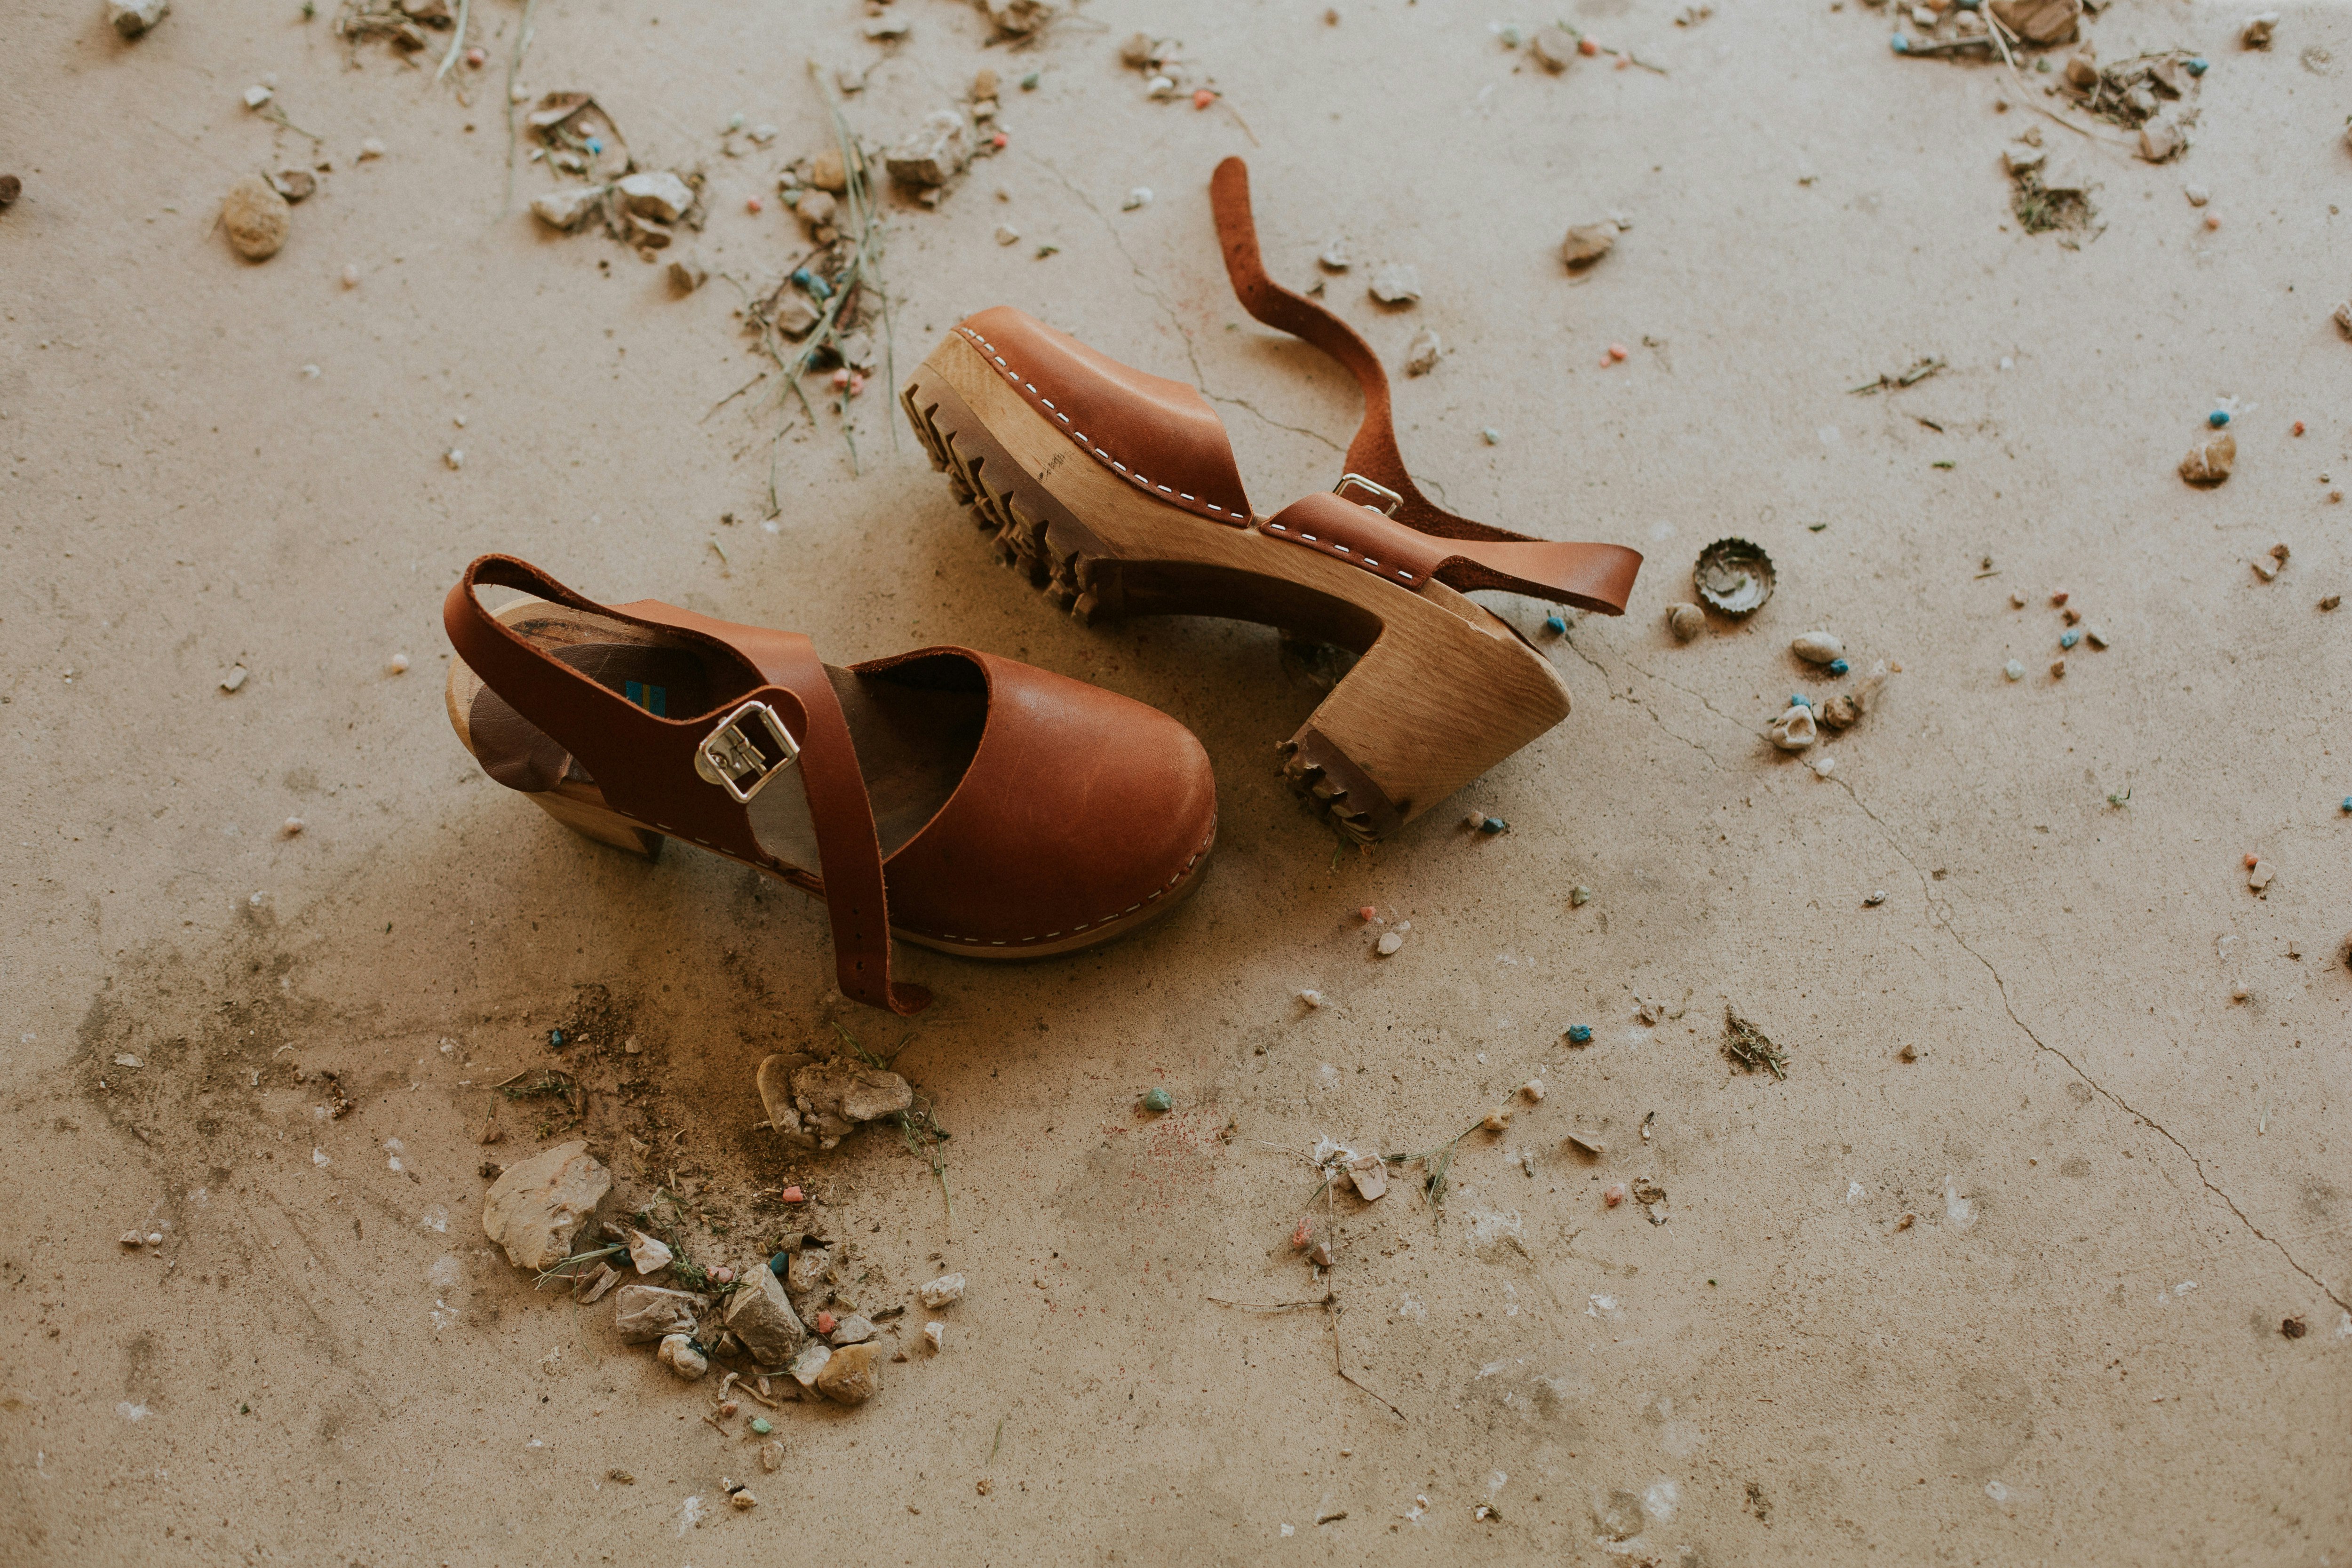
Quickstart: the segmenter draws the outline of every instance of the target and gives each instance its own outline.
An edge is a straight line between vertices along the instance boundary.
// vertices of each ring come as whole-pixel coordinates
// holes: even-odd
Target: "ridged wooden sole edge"
[[[1106,624],[1127,613],[1127,573],[1147,567],[1113,557],[1097,536],[1023,470],[953,388],[919,371],[901,393],[900,405],[937,469],[946,474],[958,501],[967,507],[1000,559],[1083,625]],[[1342,837],[1358,843],[1373,843],[1399,826],[1404,815],[1363,769],[1310,722],[1276,747],[1285,783],[1302,803]],[[1215,527],[1170,508],[1171,527]]]

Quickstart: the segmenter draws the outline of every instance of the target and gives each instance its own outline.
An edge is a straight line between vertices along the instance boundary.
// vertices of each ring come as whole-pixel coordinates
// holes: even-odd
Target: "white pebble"
[[[1021,237],[1020,230],[1008,224],[1001,224],[995,228],[994,235],[996,242],[1001,246],[1009,246],[1017,242]]]
[[[387,667],[390,673],[396,675],[405,673],[410,667],[410,659],[408,655],[403,652],[394,654],[389,661]]]
[[[386,151],[384,143],[381,140],[374,138],[367,138],[362,142],[359,153],[360,160],[370,160],[383,157]]]
[[[1844,649],[1842,640],[1828,631],[1811,631],[1804,634],[1792,640],[1791,650],[1801,660],[1819,665],[1826,665],[1843,656]]]
[[[1835,768],[1835,756],[1824,754],[1808,761],[1807,764],[1817,776],[1823,778],[1831,776]]]
[[[234,693],[239,690],[248,679],[248,672],[243,666],[236,666],[219,683],[220,688],[224,692]]]
[[[465,454],[462,448],[452,447],[445,454],[445,460],[447,467],[454,470],[463,468]]]
[[[459,428],[466,427],[467,421],[466,416],[461,414],[453,416],[454,426]]]
[[[164,1239],[163,1235],[160,1232],[149,1232],[145,1239],[148,1246],[152,1247],[160,1247]]]
[[[1402,944],[1402,936],[1393,931],[1381,935],[1376,945],[1376,950],[1381,956],[1391,956],[1399,951]]]
[[[257,110],[269,101],[275,94],[268,86],[256,85],[247,89],[243,94],[243,100],[248,108]]]
[[[1304,989],[1297,993],[1297,1000],[1309,1008],[1320,1008],[1324,1004],[1325,999],[1319,991],[1311,988]]]
[[[964,1275],[959,1272],[939,1277],[919,1288],[919,1296],[925,1306],[935,1310],[960,1300],[964,1292],[966,1282]]]
[[[1540,1102],[1545,1097],[1545,1088],[1539,1080],[1531,1079],[1521,1087],[1520,1093],[1531,1102]]]
[[[926,1323],[923,1330],[924,1338],[929,1342],[933,1352],[937,1352],[942,1349],[946,1325],[942,1321],[933,1321]]]
[[[347,264],[342,269],[341,276],[342,287],[349,289],[357,288],[362,280],[362,275],[356,264]]]
[[[1122,203],[1122,210],[1135,210],[1149,205],[1154,198],[1154,192],[1149,187],[1139,186],[1131,189]]]
[[[306,364],[301,367],[301,374],[305,379],[317,379],[321,374],[320,367],[315,364]]]
[[[2004,664],[2003,672],[2008,680],[2014,682],[2023,679],[2025,668],[2021,661],[2012,658]]]
[[[307,825],[304,819],[299,816],[288,816],[283,825],[283,830],[286,836],[290,837],[298,836],[303,832]]]

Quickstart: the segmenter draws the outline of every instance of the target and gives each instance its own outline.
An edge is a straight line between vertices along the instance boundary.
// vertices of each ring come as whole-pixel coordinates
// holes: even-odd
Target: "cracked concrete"
[[[879,1559],[1459,1562],[2312,1563],[2352,1552],[2352,1178],[2345,1177],[2352,862],[2339,694],[2352,682],[2339,486],[2352,465],[2352,359],[2327,321],[2345,241],[2329,159],[2342,117],[2300,51],[2352,52],[2340,10],[2289,9],[2270,54],[2232,48],[2233,17],[2122,0],[2092,23],[2104,58],[2183,42],[2210,55],[2197,146],[2165,169],[2096,153],[2106,232],[2080,252],[2010,231],[1997,73],[1889,57],[1877,12],[1733,9],[1679,28],[1665,5],[1577,0],[1577,24],[1668,68],[1542,73],[1447,0],[1298,9],[1090,5],[1034,51],[983,50],[976,12],[937,4],[886,54],[840,12],[538,14],[527,82],[593,89],[648,159],[704,164],[711,272],[763,287],[800,248],[773,175],[828,132],[793,62],[824,44],[875,67],[845,112],[884,141],[990,68],[1042,78],[1003,97],[1011,150],[929,213],[892,198],[887,265],[902,372],[965,312],[1009,302],[1213,400],[1261,505],[1329,485],[1359,409],[1342,373],[1243,314],[1225,285],[1204,192],[1219,156],[1250,155],[1268,267],[1299,287],[1335,235],[1359,258],[1326,293],[1391,365],[1424,324],[1450,352],[1395,392],[1405,458],[1450,509],[1547,537],[1614,539],[1648,555],[1630,614],[1542,634],[1543,605],[1494,596],[1572,688],[1570,718],[1388,845],[1339,847],[1282,790],[1271,751],[1321,700],[1260,628],[1209,620],[1079,628],[994,564],[875,387],[849,404],[863,479],[831,420],[782,422],[719,288],[679,298],[627,251],[504,216],[499,69],[448,88],[286,17],[191,10],[129,46],[88,14],[26,15],[0,132],[26,194],[1,217],[0,443],[10,488],[1,783],[15,801],[0,1110],[14,1227],[0,1249],[0,1501],[27,1561],[569,1561],[590,1510],[600,1552],[665,1563],[761,1551],[771,1514]],[[1197,731],[1220,771],[1221,845],[1194,902],[1136,941],[1008,972],[901,950],[935,1007],[886,1022],[834,999],[820,911],[796,894],[676,848],[650,866],[569,836],[478,774],[440,714],[440,595],[479,551],[533,558],[583,590],[804,630],[837,662],[940,641],[993,648],[1157,703]],[[483,1245],[478,1171],[571,1134],[593,1140],[631,1205],[675,1194],[696,1257],[748,1263],[814,1216],[853,1256],[869,1310],[949,1268],[969,1275],[943,1352],[893,1363],[870,1405],[777,1412],[792,1466],[753,1513],[679,1511],[751,1466],[733,1421]],[[944,1176],[872,1132],[810,1159],[764,1135],[751,1073],[764,1053],[833,1042],[836,1025],[891,1056],[951,1129]],[[1821,779],[1759,739],[1790,689],[1835,690],[1786,645],[1816,626],[1904,668]],[[209,229],[228,181],[312,154],[219,88],[264,75],[334,165],[271,263],[239,263]],[[1765,612],[1677,645],[1661,621],[1702,544],[1730,532],[1765,543],[1781,574]],[[1298,1156],[1323,1133],[1363,1149],[1454,1151],[1442,1208],[1402,1166],[1378,1205],[1317,1192]],[[1249,121],[1146,100],[1113,42],[1137,26],[1174,33]],[[2250,403],[2230,484],[2193,493],[2171,468],[2218,394]],[[1561,227],[1616,209],[1635,221],[1591,273],[1560,272]],[[2059,588],[2113,639],[2052,679]],[[489,1086],[564,1060],[586,1087],[576,1115]],[[1725,1058],[1727,1005],[1787,1052],[1786,1082]],[[1362,280],[1391,258],[1421,269],[1419,306],[1378,310]],[[727,157],[716,132],[736,112],[784,128],[765,152]],[[1872,404],[1845,389],[1934,354],[1948,368]],[[1317,1279],[1287,1240],[1303,1215],[1327,1226],[1337,1265]],[[1602,1194],[1642,1178],[1665,1189],[1664,1225]],[[517,9],[474,5],[499,59]],[[2247,569],[2278,538],[2294,549],[2275,583]]]

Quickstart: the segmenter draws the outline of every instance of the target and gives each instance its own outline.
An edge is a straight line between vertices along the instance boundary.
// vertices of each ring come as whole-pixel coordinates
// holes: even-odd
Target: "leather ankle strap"
[[[471,563],[444,603],[444,625],[457,656],[510,706],[578,759],[614,809],[656,829],[756,865],[782,869],[758,841],[743,803],[697,771],[696,757],[717,728],[746,702],[766,703],[793,739],[822,862],[840,987],[846,996],[903,1015],[919,1011],[931,999],[926,988],[889,978],[889,923],[880,847],[866,785],[836,692],[806,637],[721,622],[648,601],[614,608],[585,599],[519,558],[487,554]],[[709,713],[674,720],[654,714],[530,643],[482,606],[474,590],[484,584],[512,587],[581,611],[662,630],[677,640],[698,644],[740,676],[736,693]]]
[[[1446,512],[1423,496],[1404,467],[1395,437],[1388,376],[1378,356],[1353,328],[1321,304],[1276,284],[1265,270],[1255,228],[1246,164],[1238,157],[1228,157],[1216,167],[1211,184],[1213,211],[1230,280],[1243,305],[1255,319],[1317,346],[1354,374],[1364,399],[1364,415],[1347,454],[1346,471],[1381,485],[1401,499],[1388,516],[1417,532],[1452,540],[1545,544],[1544,552],[1459,552],[1433,574],[1455,589],[1502,588],[1614,615],[1622,613],[1642,559],[1639,552],[1613,544],[1544,542]],[[1510,556],[1510,561],[1475,559],[1478,554]]]

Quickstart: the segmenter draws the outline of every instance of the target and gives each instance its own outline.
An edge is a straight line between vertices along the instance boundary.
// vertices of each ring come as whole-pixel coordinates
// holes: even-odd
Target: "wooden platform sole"
[[[1205,847],[1176,882],[1130,913],[1112,918],[1055,942],[1032,942],[1018,946],[972,942],[892,924],[892,936],[898,940],[954,956],[1002,963],[1023,962],[1061,955],[1109,943],[1163,917],[1185,901],[1199,886],[1209,854]],[[563,826],[586,837],[652,862],[659,859],[667,834],[610,807],[597,785],[583,779],[566,778],[546,790],[514,790]],[[451,725],[470,755],[480,756],[468,720],[481,680],[462,660],[453,657],[445,695]],[[823,899],[822,883],[806,872],[780,873],[774,867],[745,860],[716,847],[697,843],[695,847],[757,869],[811,896]],[[502,621],[551,613],[556,607],[526,595],[495,612]]]
[[[1154,500],[1105,470],[1007,386],[971,342],[951,332],[911,377],[900,400],[919,436],[1005,562],[1085,624],[1144,615],[1200,615],[1259,622],[1353,650],[1360,659],[1298,731],[1279,746],[1287,783],[1341,833],[1373,841],[1426,811],[1557,723],[1570,711],[1569,691],[1549,662],[1486,608],[1433,580],[1416,593],[1352,565],[1249,529],[1221,524]]]

